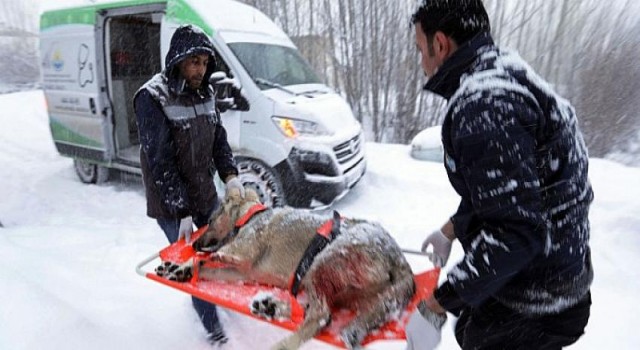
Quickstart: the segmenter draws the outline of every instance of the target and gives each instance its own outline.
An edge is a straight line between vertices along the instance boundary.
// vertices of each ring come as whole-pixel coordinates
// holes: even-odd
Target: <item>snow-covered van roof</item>
[[[255,8],[237,1],[227,0],[182,0],[191,6],[202,18],[206,22],[212,25],[219,34],[227,43],[240,42],[261,42],[278,44],[286,46],[293,46],[293,44],[286,34],[270,19],[263,13]]]
[[[96,12],[103,9],[143,5],[158,3],[166,3],[166,12],[168,20],[181,24],[191,23],[200,26],[209,36],[217,32],[227,43],[240,42],[258,42],[269,43],[292,47],[293,44],[286,34],[272,21],[264,14],[255,8],[233,0],[123,0],[100,0],[95,3],[44,11],[40,20],[41,30],[60,25],[69,24],[95,24]]]

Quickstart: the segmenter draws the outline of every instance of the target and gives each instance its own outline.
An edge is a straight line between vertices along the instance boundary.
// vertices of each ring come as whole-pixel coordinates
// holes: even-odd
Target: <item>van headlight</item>
[[[321,125],[315,122],[308,121],[290,118],[287,117],[273,116],[272,119],[274,122],[283,133],[286,136],[290,138],[294,138],[299,135],[316,136],[323,136],[330,135],[332,134]]]

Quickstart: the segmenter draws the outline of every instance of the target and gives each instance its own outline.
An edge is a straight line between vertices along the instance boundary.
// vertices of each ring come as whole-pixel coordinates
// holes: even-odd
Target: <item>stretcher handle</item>
[[[424,252],[415,250],[405,249],[404,248],[400,250],[403,251],[401,252],[408,254],[418,255],[425,256],[429,257],[429,253]]]
[[[146,276],[147,272],[145,272],[142,268],[146,265],[150,263],[152,261],[158,258],[159,258],[159,252],[156,252],[150,256],[145,259],[136,266],[136,272],[140,275],[144,277]]]

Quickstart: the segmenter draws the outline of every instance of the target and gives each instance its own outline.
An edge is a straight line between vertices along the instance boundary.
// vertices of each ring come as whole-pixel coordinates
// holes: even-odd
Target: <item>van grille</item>
[[[362,146],[361,141],[360,135],[358,135],[353,138],[334,147],[333,149],[335,153],[337,159],[340,164],[345,164],[353,158],[358,154],[359,154]]]

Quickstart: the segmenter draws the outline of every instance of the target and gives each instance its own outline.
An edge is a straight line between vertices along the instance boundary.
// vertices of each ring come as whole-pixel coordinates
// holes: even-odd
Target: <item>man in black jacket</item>
[[[446,169],[452,185],[461,198],[458,210],[441,229],[427,237],[422,250],[432,247],[432,260],[439,265],[446,264],[454,238],[460,242],[465,253],[463,260],[451,269],[445,282],[437,288],[423,310],[426,319],[433,320],[433,316],[448,311],[459,316],[456,326],[456,338],[462,349],[557,349],[575,342],[584,332],[590,313],[590,290],[593,274],[590,258],[588,210],[594,196],[588,178],[588,156],[572,105],[556,94],[516,53],[498,49],[491,38],[489,20],[481,0],[424,0],[412,17],[416,33],[416,43],[421,54],[421,65],[428,78],[425,89],[444,97],[448,102],[442,133]],[[419,331],[412,330],[409,339],[419,349]]]
[[[194,226],[199,227],[207,224],[210,215],[219,204],[213,178],[216,169],[228,188],[237,188],[244,193],[242,185],[237,177],[238,173],[227,138],[226,131],[221,123],[219,106],[216,102],[216,93],[208,81],[215,68],[215,51],[207,35],[195,26],[187,25],[178,28],[172,37],[169,50],[166,57],[164,71],[157,74],[141,87],[134,97],[134,105],[137,119],[141,148],[140,156],[147,201],[147,216],[156,219],[171,244],[184,237],[188,242]],[[210,341],[214,343],[225,343],[226,339],[214,305],[194,297],[193,304],[205,327]],[[249,103],[236,91],[237,103],[247,109]]]

